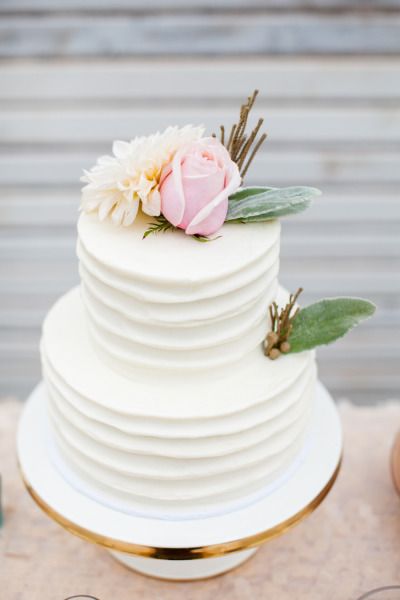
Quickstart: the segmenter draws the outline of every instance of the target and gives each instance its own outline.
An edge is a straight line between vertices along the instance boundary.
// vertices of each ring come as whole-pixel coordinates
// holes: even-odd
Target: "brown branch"
[[[225,144],[225,130],[224,126],[220,125],[221,135],[221,143],[225,145],[232,159],[238,165],[242,179],[246,173],[257,152],[266,138],[266,134],[263,134],[257,141],[257,136],[264,120],[260,118],[255,128],[248,135],[246,132],[250,112],[253,107],[258,94],[258,90],[254,90],[253,94],[247,98],[247,102],[240,107],[239,118],[238,122],[232,126],[227,143]],[[252,148],[253,148],[249,159],[244,167],[243,166],[248,155]]]
[[[232,142],[235,132],[237,126],[238,125],[234,124],[231,129],[231,130],[227,146],[226,146],[229,152],[231,151]]]
[[[263,122],[263,119],[259,119],[259,120],[256,126],[251,133],[246,144],[240,153],[238,154],[237,161],[239,168],[241,168],[246,157],[256,137]]]
[[[241,173],[242,179],[246,175],[247,171],[257,152],[267,137],[267,133],[264,133],[258,141],[253,150],[247,162],[246,166],[242,169]]]
[[[286,353],[290,351],[290,346],[289,339],[293,326],[293,321],[300,309],[298,308],[293,312],[296,302],[303,289],[299,288],[295,294],[290,294],[288,303],[280,311],[276,301],[269,306],[269,313],[271,321],[271,328],[264,341],[264,354],[273,360],[279,357],[281,353]]]

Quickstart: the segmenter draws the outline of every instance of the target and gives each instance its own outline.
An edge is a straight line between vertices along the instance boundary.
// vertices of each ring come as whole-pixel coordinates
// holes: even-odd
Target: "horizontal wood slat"
[[[159,99],[173,101],[180,99],[193,102],[206,101],[208,109],[214,107],[216,100],[230,100],[236,104],[252,90],[258,88],[260,92],[258,104],[276,99],[295,102],[305,99],[311,100],[358,99],[374,99],[394,101],[400,97],[400,58],[381,58],[375,56],[355,58],[286,57],[225,60],[220,59],[183,61],[174,59],[166,61],[159,58],[148,61],[118,61],[102,60],[98,62],[59,63],[55,62],[0,62],[0,101],[7,100],[30,102],[34,100],[64,100],[91,101],[89,106],[95,109],[98,103],[114,100],[135,101],[145,99],[151,103]]]
[[[130,139],[138,135],[146,135],[150,131],[164,130],[168,124],[183,126],[188,123],[203,124],[207,133],[218,132],[221,122],[227,126],[236,121],[238,111],[236,107],[200,107],[188,109],[177,103],[175,107],[164,108],[160,105],[150,109],[143,105],[134,109],[104,110],[89,107],[85,110],[50,109],[31,111],[17,110],[3,110],[0,114],[0,127],[2,144],[12,143],[41,144],[51,143],[59,145],[66,143],[102,143],[111,153],[111,141],[115,139]],[[290,107],[286,108],[257,108],[256,112],[265,114],[265,127],[272,142],[352,142],[363,143],[398,142],[400,152],[400,106],[383,109],[379,107],[362,108],[356,106],[343,108]],[[266,152],[270,144],[265,145]]]
[[[218,0],[218,4],[213,0],[157,0],[151,0],[151,3],[144,4],[142,0],[91,0],[34,0],[2,0],[0,4],[0,12],[27,12],[31,14],[44,11],[53,13],[70,11],[95,12],[105,11],[114,12],[120,10],[138,11],[142,14],[148,12],[163,10],[164,11],[185,10],[194,12],[208,10],[234,10],[251,11],[255,9],[271,10],[304,10],[309,11],[337,10],[382,11],[399,8],[400,0],[340,0],[247,0],[245,4],[242,0]]]
[[[400,18],[397,13],[372,15],[342,14],[327,15],[303,14],[244,14],[240,16],[225,14],[209,14],[201,12],[196,15],[184,14],[165,15],[156,12],[152,14],[126,15],[110,14],[106,16],[92,14],[44,16],[40,19],[28,16],[3,16],[0,25],[0,57],[57,57],[154,56],[164,55],[189,56],[292,54],[398,54],[400,50]]]

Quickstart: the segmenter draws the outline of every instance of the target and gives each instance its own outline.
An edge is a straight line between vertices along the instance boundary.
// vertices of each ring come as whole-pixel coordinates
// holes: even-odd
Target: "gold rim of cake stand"
[[[51,518],[71,533],[85,540],[102,546],[115,551],[156,559],[173,560],[183,560],[213,558],[219,557],[234,552],[250,549],[282,534],[301,521],[315,510],[325,498],[332,488],[338,476],[342,462],[342,455],[329,481],[312,501],[308,505],[291,517],[279,524],[273,527],[256,534],[224,543],[195,547],[184,548],[154,547],[117,540],[91,531],[69,520],[55,510],[43,500],[28,481],[21,468],[22,479],[30,495],[40,508]]]

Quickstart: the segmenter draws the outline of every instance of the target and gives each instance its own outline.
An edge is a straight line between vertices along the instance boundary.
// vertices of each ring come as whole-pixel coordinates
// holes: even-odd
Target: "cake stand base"
[[[110,553],[120,562],[126,566],[145,575],[156,578],[171,580],[185,581],[209,578],[226,572],[238,566],[254,555],[258,548],[253,548],[247,550],[236,552],[218,557],[214,558],[205,558],[201,560],[182,560],[150,559],[145,557],[137,556],[111,550]]]
[[[96,543],[108,549],[116,559],[132,569],[154,577],[175,580],[187,580],[207,578],[230,570],[252,556],[261,544],[285,532],[313,511],[322,501],[333,486],[340,468],[342,449],[341,427],[335,405],[325,388],[319,382],[311,426],[310,446],[295,470],[275,488],[248,505],[222,514],[193,519],[164,519],[127,513],[108,506],[82,492],[67,481],[55,465],[49,440],[46,407],[46,392],[43,385],[38,386],[27,401],[19,425],[17,447],[21,474],[28,491],[39,506],[52,518],[69,531],[88,541]]]

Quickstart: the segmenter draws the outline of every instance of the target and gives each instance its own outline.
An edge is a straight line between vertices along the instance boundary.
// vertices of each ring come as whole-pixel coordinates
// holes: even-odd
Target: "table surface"
[[[0,405],[0,470],[3,480],[4,525],[0,532],[0,600],[63,600],[71,595],[90,594],[101,600],[131,600],[135,598],[173,600],[189,597],[193,600],[221,599],[244,600],[258,598],[273,600],[318,600],[329,598],[356,600],[363,592],[381,586],[400,583],[400,501],[393,488],[389,467],[390,450],[395,434],[400,427],[400,404],[387,404],[376,407],[356,407],[342,402],[340,407],[345,437],[344,463],[337,482],[329,496],[314,514],[283,536],[264,545],[251,560],[232,572],[209,580],[189,583],[175,583],[147,578],[120,565],[103,549],[80,540],[54,523],[36,507],[20,481],[15,454],[15,429],[21,405],[14,401],[2,401]]]

